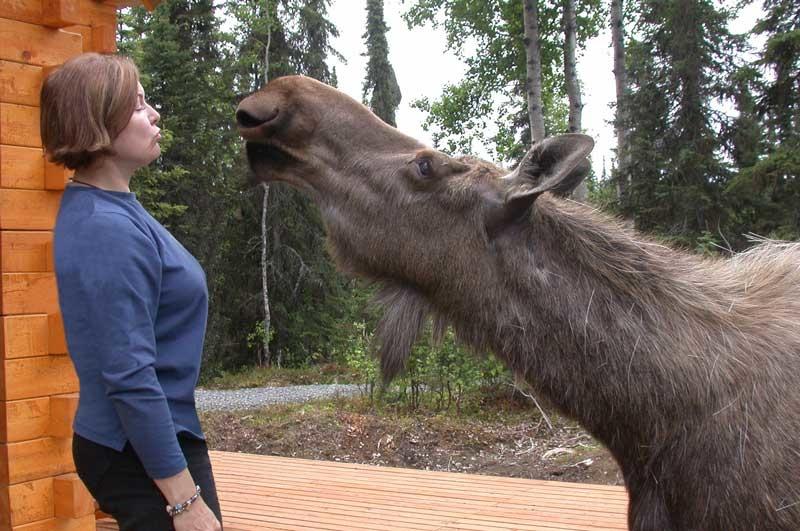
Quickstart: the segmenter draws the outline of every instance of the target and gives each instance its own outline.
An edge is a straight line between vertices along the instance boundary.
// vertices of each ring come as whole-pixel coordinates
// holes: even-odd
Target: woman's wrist
[[[175,505],[185,501],[195,493],[196,489],[196,484],[187,467],[179,473],[167,478],[159,479],[153,479],[169,505]]]
[[[199,485],[196,485],[194,494],[182,502],[172,505],[167,505],[166,508],[167,513],[173,518],[187,511],[197,502],[201,500],[201,489]]]

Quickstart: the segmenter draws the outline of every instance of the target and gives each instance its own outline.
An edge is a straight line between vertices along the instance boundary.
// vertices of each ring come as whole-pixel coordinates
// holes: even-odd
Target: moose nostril
[[[259,126],[267,121],[256,117],[246,111],[242,110],[237,110],[236,115],[237,124],[242,127],[250,128]]]

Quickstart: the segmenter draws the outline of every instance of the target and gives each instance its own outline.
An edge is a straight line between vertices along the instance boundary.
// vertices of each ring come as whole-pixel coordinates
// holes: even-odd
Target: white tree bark
[[[574,0],[563,0],[563,17],[562,21],[564,33],[564,69],[566,88],[569,101],[569,114],[568,133],[579,133],[582,129],[581,122],[583,105],[576,66],[576,40],[577,24]]]
[[[261,262],[262,284],[262,295],[264,310],[264,318],[263,325],[264,331],[263,340],[263,359],[259,359],[259,363],[270,367],[272,360],[269,345],[271,318],[268,283],[268,266],[267,213],[269,193],[270,189],[268,184],[261,183],[263,194],[261,222]],[[271,42],[271,26],[269,23],[269,0],[265,0],[265,11],[268,23],[267,36],[267,42],[264,51],[265,68],[264,69],[264,79],[265,85],[269,80],[269,49]]]
[[[526,81],[526,87],[532,144],[545,138],[545,131],[542,98],[542,86],[541,63],[538,18],[538,0],[523,0],[524,41],[526,53],[527,74]]]
[[[565,81],[569,104],[568,133],[582,133],[582,112],[583,106],[580,85],[578,78],[576,64],[576,43],[577,25],[575,4],[574,0],[563,0],[562,26],[564,33],[564,67]],[[588,198],[588,189],[585,179],[576,188],[572,194],[572,198],[581,202],[586,202]]]
[[[260,365],[270,366],[272,361],[269,346],[269,341],[271,321],[271,316],[269,300],[268,279],[267,275],[268,269],[268,262],[267,257],[268,253],[267,228],[267,214],[268,202],[270,187],[265,183],[261,183],[263,194],[261,224],[261,236],[262,234],[261,248],[262,297],[264,309],[264,318],[263,325],[264,331],[263,340],[263,358],[258,360]]]
[[[625,124],[625,103],[624,99],[627,86],[627,77],[625,63],[624,29],[623,20],[623,0],[611,0],[610,13],[610,19],[613,54],[613,71],[615,79],[616,93],[616,106],[615,127],[617,139],[617,169],[624,167],[623,161],[626,145],[627,130]],[[627,181],[618,171],[617,188],[617,195],[620,199],[627,186]]]

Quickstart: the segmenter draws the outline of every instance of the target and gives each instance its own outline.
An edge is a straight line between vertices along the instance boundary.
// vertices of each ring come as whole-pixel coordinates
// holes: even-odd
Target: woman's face
[[[144,91],[140,83],[137,90],[137,100],[135,109],[127,125],[113,141],[112,146],[115,152],[114,159],[126,166],[136,169],[147,165],[158,157],[161,151],[158,142],[161,138],[160,129],[156,125],[161,116],[145,101]]]

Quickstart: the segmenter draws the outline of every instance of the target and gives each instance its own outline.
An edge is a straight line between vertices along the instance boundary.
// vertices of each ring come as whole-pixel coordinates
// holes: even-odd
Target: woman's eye
[[[427,177],[431,175],[433,170],[431,162],[429,159],[422,159],[417,162],[418,167],[419,171],[422,176]]]

